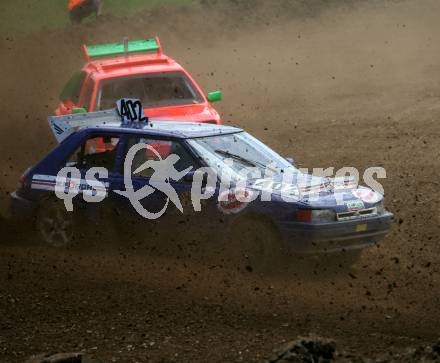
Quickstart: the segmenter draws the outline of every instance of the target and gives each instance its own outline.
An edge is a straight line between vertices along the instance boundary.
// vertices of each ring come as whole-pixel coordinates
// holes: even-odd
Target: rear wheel
[[[62,201],[55,199],[49,199],[41,206],[38,212],[36,222],[36,228],[41,240],[47,244],[54,247],[63,247],[72,244],[75,239],[75,214],[66,210]]]

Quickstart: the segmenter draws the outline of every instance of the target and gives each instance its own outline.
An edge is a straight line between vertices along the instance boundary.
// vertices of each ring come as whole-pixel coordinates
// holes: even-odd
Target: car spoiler
[[[141,40],[135,40],[129,41],[128,38],[124,38],[122,42],[118,43],[113,43],[94,45],[83,45],[83,49],[88,62],[101,58],[120,56],[124,55],[127,56],[134,54],[140,54],[153,52],[160,56],[163,54],[163,49],[158,36]]]
[[[58,116],[48,116],[48,123],[57,141],[60,143],[69,136],[80,128],[88,126],[96,126],[110,124],[121,123],[121,118],[116,109],[107,110],[87,113],[81,113]]]

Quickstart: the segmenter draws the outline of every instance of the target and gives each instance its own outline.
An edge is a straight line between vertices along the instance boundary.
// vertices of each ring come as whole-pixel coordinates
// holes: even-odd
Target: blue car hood
[[[253,191],[261,193],[260,197],[264,200],[263,197],[267,198],[270,196],[271,200],[281,200],[287,202],[299,203],[312,208],[333,208],[339,206],[344,205],[348,202],[362,201],[363,205],[372,205],[381,201],[383,196],[369,188],[363,186],[359,186],[353,178],[340,177],[336,178],[320,177],[302,173],[297,173],[290,181],[281,174],[277,174],[270,178],[257,179],[249,181],[248,188]]]

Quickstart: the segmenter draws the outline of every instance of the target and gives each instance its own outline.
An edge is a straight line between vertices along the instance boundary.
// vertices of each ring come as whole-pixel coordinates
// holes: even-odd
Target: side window
[[[89,77],[86,81],[85,88],[81,96],[81,102],[80,106],[85,108],[88,111],[90,111],[91,100],[95,83],[93,79],[89,76]]]
[[[75,104],[78,104],[82,86],[87,74],[83,71],[75,73],[66,84],[62,91],[60,95],[60,100],[64,102],[65,101],[71,101]]]
[[[139,168],[149,161],[156,161],[160,160],[159,157],[163,160],[173,154],[177,155],[180,158],[175,162],[174,167],[178,172],[182,171],[190,167],[194,171],[197,167],[197,162],[187,150],[183,146],[180,142],[165,140],[157,140],[134,136],[129,138],[127,145],[127,152],[134,146],[137,144],[146,144],[153,148],[151,149],[142,149],[135,154],[131,168],[131,171],[133,175],[145,177],[151,177],[155,171],[151,164],[145,168]]]
[[[74,166],[80,169],[88,169],[92,167],[103,167],[112,172],[114,168],[119,141],[119,137],[115,137],[114,135],[101,135],[87,139],[70,157],[66,163],[66,166]]]

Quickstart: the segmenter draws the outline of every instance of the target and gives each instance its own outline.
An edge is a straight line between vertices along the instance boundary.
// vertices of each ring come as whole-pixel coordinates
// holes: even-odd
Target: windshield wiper
[[[250,166],[256,167],[257,165],[258,164],[241,156],[236,154],[231,153],[228,151],[223,150],[219,149],[216,149],[215,152],[221,155],[229,157],[233,159],[241,162]]]
[[[278,173],[279,171],[278,170],[263,163],[258,161],[252,160],[247,159],[239,155],[231,153],[229,151],[218,149],[217,149],[213,151],[221,155],[229,157],[233,159],[241,162],[250,166],[256,167],[259,166],[263,168],[268,168],[274,172]]]

